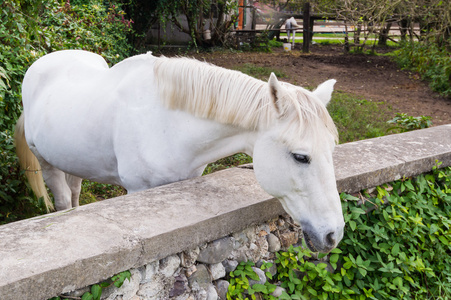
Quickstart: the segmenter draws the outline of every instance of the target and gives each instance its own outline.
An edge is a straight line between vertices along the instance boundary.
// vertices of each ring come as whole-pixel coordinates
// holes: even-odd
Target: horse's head
[[[301,225],[307,245],[312,251],[328,252],[337,246],[343,235],[344,222],[340,200],[337,190],[332,158],[332,154],[337,137],[336,129],[325,107],[330,100],[335,80],[329,80],[322,84],[312,93],[292,85],[278,82],[277,78],[272,74],[269,81],[269,91],[273,101],[277,119],[269,129],[263,130],[256,142],[253,155],[255,173],[258,181],[264,190],[280,200],[286,212],[290,214],[295,221]]]

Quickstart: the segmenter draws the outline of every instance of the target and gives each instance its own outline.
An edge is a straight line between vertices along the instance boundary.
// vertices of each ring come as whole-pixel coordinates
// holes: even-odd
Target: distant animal
[[[292,33],[292,46],[294,47],[295,40],[296,30],[300,28],[300,26],[299,26],[293,16],[285,21],[285,28],[287,31],[287,35],[288,43],[290,43],[290,37]]]
[[[136,192],[177,181],[200,176],[208,163],[235,153],[244,152],[252,156],[256,178],[264,190],[280,200],[284,208],[302,227],[309,246],[316,251],[328,252],[335,247],[343,235],[344,220],[337,190],[331,154],[338,139],[336,128],[326,108],[331,96],[335,80],[326,81],[312,92],[288,83],[280,82],[273,73],[266,83],[239,72],[226,69],[192,59],[156,57],[149,53],[130,57],[110,68],[101,56],[81,50],[66,50],[49,54],[36,61],[28,70],[23,81],[23,113],[17,123],[15,135],[18,156],[33,189],[38,197],[43,197],[51,210],[52,206],[42,178],[54,195],[56,210],[62,210],[78,206],[82,178],[122,186],[130,193]]]

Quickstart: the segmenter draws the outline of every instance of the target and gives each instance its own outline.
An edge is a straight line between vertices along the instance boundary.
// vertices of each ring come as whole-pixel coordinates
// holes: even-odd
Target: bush
[[[451,97],[451,57],[449,51],[444,47],[440,48],[436,44],[430,43],[404,43],[399,50],[395,51],[394,59],[399,63],[401,67],[407,68],[419,73],[423,79],[429,81],[432,89],[447,97]]]
[[[329,256],[320,263],[314,264],[311,260],[311,252],[303,247],[290,247],[287,251],[277,253],[276,263],[278,272],[273,281],[278,283],[286,290],[279,299],[424,299],[433,298],[448,299],[451,295],[451,228],[451,166],[443,170],[434,169],[432,174],[421,175],[414,179],[406,179],[378,187],[374,195],[366,193],[360,198],[342,193],[344,216],[346,224],[345,235],[338,248],[333,250]],[[261,292],[264,299],[276,299],[268,293],[274,290],[274,285],[270,283],[256,287],[249,287],[242,278],[237,282],[237,274],[232,273],[228,299],[245,299],[244,292],[254,299],[257,291]],[[238,296],[235,291],[238,289],[243,292]],[[332,274],[328,268],[334,269]]]

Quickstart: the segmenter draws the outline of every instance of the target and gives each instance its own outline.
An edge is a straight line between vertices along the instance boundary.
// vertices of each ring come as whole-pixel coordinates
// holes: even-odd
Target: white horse
[[[250,77],[239,72],[225,69],[191,59],[154,57],[150,53],[131,57],[110,68],[101,56],[84,51],[66,50],[46,55],[34,63],[26,73],[23,84],[23,99],[24,111],[16,126],[16,143],[19,158],[38,197],[45,197],[47,204],[51,206],[42,177],[54,195],[56,210],[62,210],[77,206],[82,178],[104,183],[121,185],[130,193],[201,175],[207,163],[238,152],[245,152],[253,157],[255,174],[263,189],[280,200],[284,208],[302,227],[309,246],[314,250],[326,252],[334,248],[342,238],[344,222],[333,169],[332,154],[337,138],[337,131],[325,107],[331,96],[335,80],[329,80],[312,92],[290,84],[281,82],[272,73],[268,83]]]
[[[285,28],[287,32],[287,34],[288,44],[290,41],[290,36],[292,33],[292,45],[294,49],[295,41],[296,30],[300,28],[300,26],[299,26],[293,16],[285,21]]]

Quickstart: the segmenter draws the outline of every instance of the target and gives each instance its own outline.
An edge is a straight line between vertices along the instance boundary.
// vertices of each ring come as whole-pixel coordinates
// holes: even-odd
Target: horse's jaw
[[[337,247],[343,236],[344,228],[344,219],[342,214],[337,215],[337,208],[333,209],[334,205],[314,210],[309,204],[307,199],[295,199],[292,197],[287,196],[278,198],[284,209],[293,219],[295,223],[301,226],[305,241],[310,250],[317,252],[327,253],[336,247]],[[336,202],[340,205],[338,194]]]

